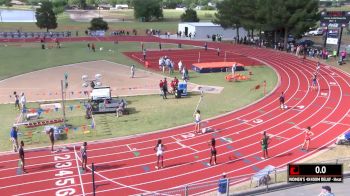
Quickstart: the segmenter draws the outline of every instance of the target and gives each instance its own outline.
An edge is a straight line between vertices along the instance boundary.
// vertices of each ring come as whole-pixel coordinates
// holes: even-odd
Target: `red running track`
[[[307,60],[304,62],[300,59],[288,54],[271,50],[214,43],[209,43],[208,47],[215,48],[220,47],[222,51],[248,56],[272,67],[279,76],[279,83],[272,93],[260,100],[242,109],[206,121],[207,126],[213,127],[216,131],[212,133],[193,136],[193,124],[153,133],[89,143],[88,148],[89,163],[94,162],[96,167],[96,193],[100,195],[127,195],[156,192],[166,195],[184,194],[183,185],[190,185],[190,195],[200,195],[216,188],[216,182],[222,172],[226,172],[230,178],[235,177],[241,177],[232,184],[248,179],[254,173],[268,165],[272,165],[280,168],[309,156],[332,144],[337,136],[349,129],[350,125],[350,96],[349,75],[336,68],[325,65],[321,66],[317,90],[310,91],[310,81],[312,74],[315,70],[315,62]],[[75,151],[73,146],[60,153],[51,154],[48,149],[29,150],[26,154],[28,174],[16,175],[18,161],[17,154],[11,153],[2,153],[0,161],[0,190],[3,195],[67,195],[71,193],[77,195],[92,195],[91,175],[88,173],[78,174],[80,161]],[[160,137],[167,146],[165,154],[165,168],[158,170],[154,169],[156,158],[153,148]],[[266,131],[273,138],[269,148],[270,159],[265,160],[260,159],[261,153],[260,140],[262,131]],[[213,137],[217,138],[218,165],[209,167],[207,164],[210,153],[207,142]],[[303,128],[311,126],[314,133],[308,153],[300,150],[300,145],[304,139]],[[278,98],[281,91],[285,91],[288,109],[283,111],[279,109]],[[188,44],[203,46],[203,42],[181,41]],[[191,185],[191,184],[206,183],[203,187]],[[173,40],[162,40],[169,42],[177,42]]]

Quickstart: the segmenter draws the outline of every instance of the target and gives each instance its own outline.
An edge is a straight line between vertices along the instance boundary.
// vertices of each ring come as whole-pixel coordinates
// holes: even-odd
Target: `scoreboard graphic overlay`
[[[313,183],[318,182],[322,183],[329,182],[343,182],[343,165],[341,164],[289,164],[288,167],[288,182],[311,182]]]

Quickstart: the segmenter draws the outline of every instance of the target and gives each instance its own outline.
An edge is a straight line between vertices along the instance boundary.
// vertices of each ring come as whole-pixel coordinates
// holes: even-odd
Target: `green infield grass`
[[[176,99],[170,94],[168,100],[163,100],[161,96],[157,95],[126,97],[128,104],[129,115],[125,115],[118,118],[113,114],[98,114],[94,115],[94,129],[91,128],[92,120],[83,118],[85,114],[83,101],[68,101],[66,105],[67,123],[74,126],[68,130],[68,139],[58,141],[57,143],[68,143],[82,141],[89,141],[148,132],[152,131],[161,130],[193,122],[192,115],[200,97],[199,94],[189,94],[189,96],[180,99]],[[205,74],[191,73],[191,83],[225,87],[221,94],[205,94],[203,100],[199,106],[203,119],[205,119],[229,112],[249,104],[258,99],[263,97],[263,89],[252,90],[257,84],[261,84],[264,79],[268,82],[267,91],[271,91],[277,83],[277,77],[275,73],[271,68],[264,66],[248,67],[254,74],[250,80],[238,82],[228,82],[224,79],[227,73],[215,73]],[[19,114],[19,111],[15,110],[13,104],[0,105],[0,116],[2,116],[0,136],[0,150],[10,150],[9,134],[10,128]],[[36,146],[44,146],[49,144],[48,136],[43,132],[45,127],[29,128],[20,127],[21,138],[31,147]],[[61,118],[62,114],[62,109],[42,113],[40,120]],[[40,103],[30,103],[29,108],[38,108]],[[243,72],[247,76],[248,71]]]

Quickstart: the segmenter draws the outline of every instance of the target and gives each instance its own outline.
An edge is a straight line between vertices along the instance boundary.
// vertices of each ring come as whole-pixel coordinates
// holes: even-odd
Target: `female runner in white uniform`
[[[161,158],[161,168],[165,167],[164,166],[163,161],[163,156],[165,148],[165,147],[162,143],[161,139],[158,139],[157,145],[155,146],[154,150],[156,151],[157,159],[157,166],[154,167],[157,169],[159,168],[159,162]]]

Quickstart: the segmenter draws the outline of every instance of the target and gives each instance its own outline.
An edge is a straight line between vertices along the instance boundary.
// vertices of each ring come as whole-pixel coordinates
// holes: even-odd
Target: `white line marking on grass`
[[[78,162],[76,150],[74,145],[74,151],[76,163],[76,166],[79,176],[81,188],[83,195],[85,196],[85,192],[83,184],[82,179],[79,168],[79,163]]]

